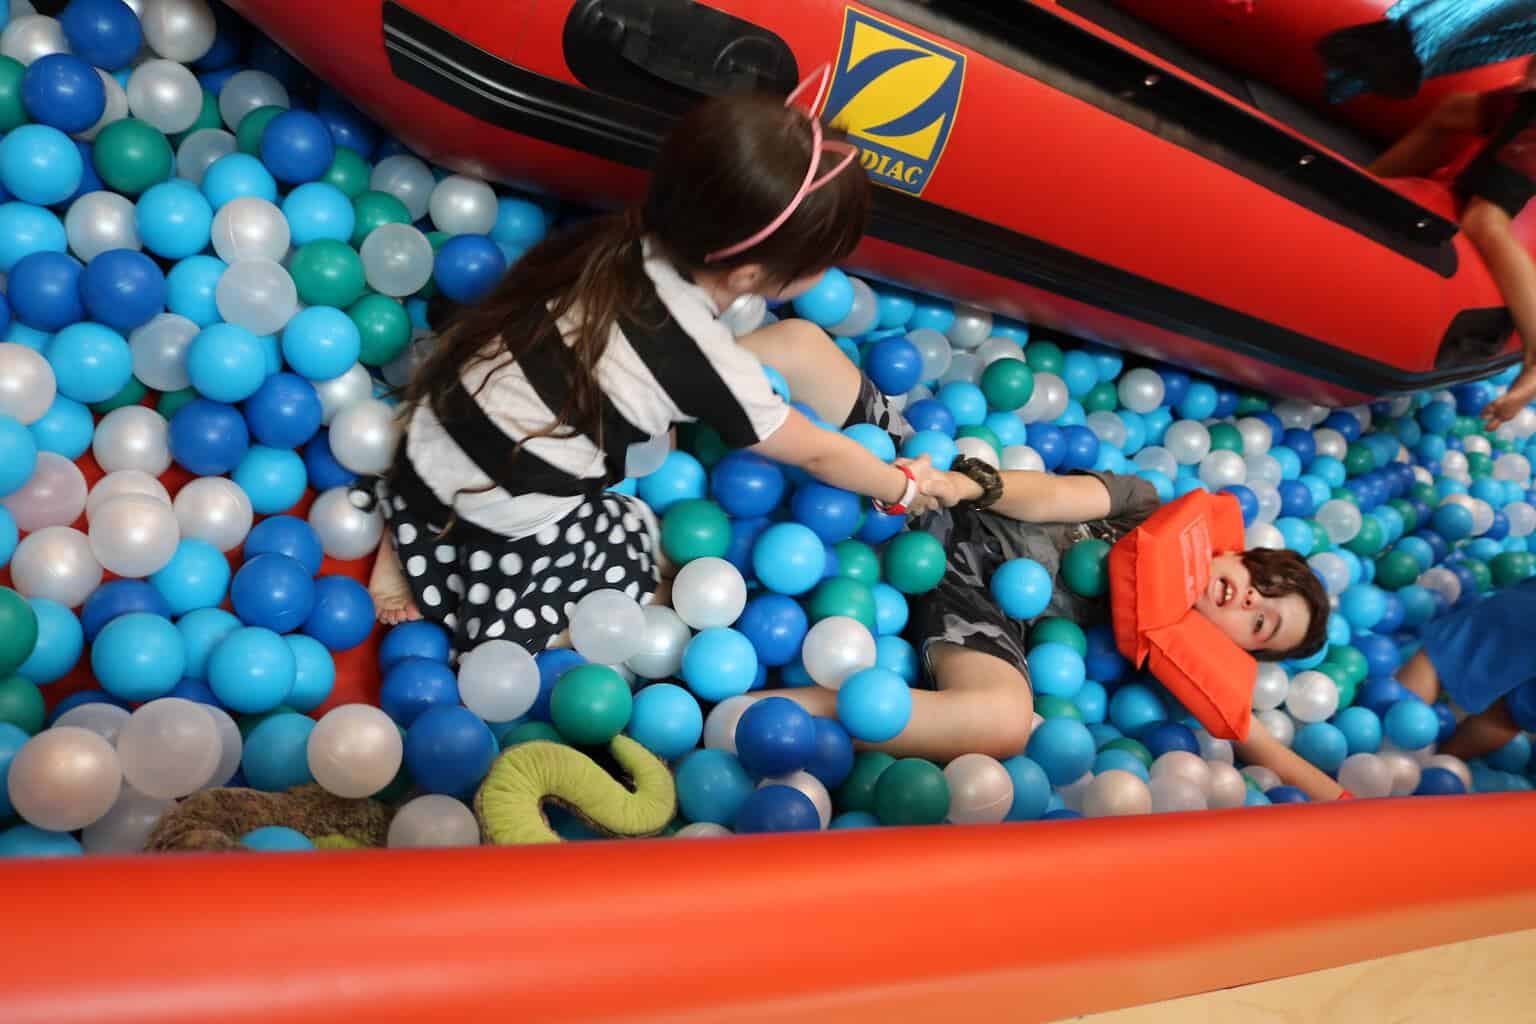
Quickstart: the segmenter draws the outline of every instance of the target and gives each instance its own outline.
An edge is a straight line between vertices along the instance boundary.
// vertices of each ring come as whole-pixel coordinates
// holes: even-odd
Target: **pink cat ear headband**
[[[857,147],[842,141],[824,140],[822,127],[816,115],[830,82],[831,70],[829,65],[822,65],[796,87],[786,100],[785,106],[790,108],[811,84],[816,83],[816,93],[808,108],[812,132],[811,158],[802,185],[783,211],[762,229],[740,242],[705,255],[706,262],[714,262],[744,252],[768,238],[790,218],[807,196],[821,188],[852,163],[858,152]],[[815,176],[823,155],[828,152],[843,153],[843,157],[837,164],[820,177]]]

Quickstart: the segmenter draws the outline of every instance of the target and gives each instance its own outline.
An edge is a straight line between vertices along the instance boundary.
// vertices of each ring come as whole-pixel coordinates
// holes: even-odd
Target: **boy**
[[[1484,412],[1490,430],[1509,420],[1536,398],[1536,261],[1511,230],[1513,221],[1536,194],[1536,61],[1534,57],[1521,84],[1490,94],[1456,94],[1445,99],[1432,115],[1368,167],[1373,174],[1387,178],[1428,175],[1454,156],[1460,138],[1470,133],[1492,136],[1485,148],[1457,179],[1456,190],[1469,199],[1462,218],[1462,228],[1483,257],[1508,306],[1524,345],[1524,369],[1503,397],[1489,404]]]

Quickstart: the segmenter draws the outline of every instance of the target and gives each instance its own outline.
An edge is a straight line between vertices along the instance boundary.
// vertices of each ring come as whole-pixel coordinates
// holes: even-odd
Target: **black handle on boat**
[[[786,62],[783,43],[747,22],[689,0],[593,0],[581,13],[587,30],[611,45],[619,58],[635,68],[676,88],[707,97],[751,90],[786,92],[795,85],[793,62]]]

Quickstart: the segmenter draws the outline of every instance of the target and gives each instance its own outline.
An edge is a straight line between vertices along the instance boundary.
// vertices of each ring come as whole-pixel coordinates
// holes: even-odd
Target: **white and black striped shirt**
[[[677,424],[699,421],[713,427],[730,447],[747,447],[767,438],[783,424],[790,408],[772,389],[759,361],[717,320],[718,310],[704,289],[685,280],[669,262],[653,257],[647,242],[643,267],[659,298],[691,344],[685,351],[657,351],[655,346],[634,346],[617,323],[612,328],[609,343],[596,368],[597,382],[618,414],[643,435],[660,436]],[[510,492],[498,486],[456,444],[428,406],[416,408],[407,430],[406,452],[416,472],[439,499],[475,525],[512,538],[530,535],[574,510],[584,498]],[[464,386],[499,430],[515,442],[547,429],[557,415],[517,363],[506,357],[477,363],[461,377]],[[581,479],[601,479],[606,471],[605,454],[594,439],[585,435],[559,436],[532,437],[525,448],[554,468]],[[559,325],[569,339],[573,324],[568,318]]]

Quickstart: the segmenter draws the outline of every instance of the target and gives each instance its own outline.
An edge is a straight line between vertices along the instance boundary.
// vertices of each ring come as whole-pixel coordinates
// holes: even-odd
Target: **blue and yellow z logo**
[[[874,181],[916,195],[922,193],[943,152],[959,106],[965,68],[964,55],[851,8],[847,10],[842,39],[824,114],[829,123],[846,132],[861,149],[861,162]]]

